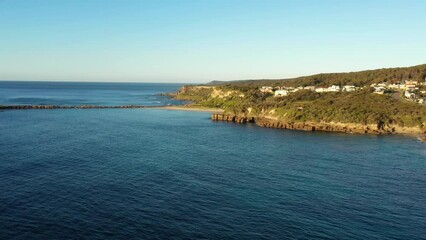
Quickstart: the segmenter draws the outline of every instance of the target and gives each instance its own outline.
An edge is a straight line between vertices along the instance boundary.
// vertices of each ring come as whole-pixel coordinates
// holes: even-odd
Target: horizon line
[[[154,82],[134,81],[98,81],[90,80],[86,81],[82,80],[10,80],[0,79],[0,82],[55,82],[74,83],[142,83],[161,84],[201,84],[203,83],[198,83],[180,82]]]
[[[24,79],[16,80],[4,79],[0,79],[0,82],[14,82],[12,81],[19,82],[68,82],[91,83],[145,83],[168,84],[203,84],[213,82],[222,82],[245,81],[251,81],[274,80],[289,80],[299,78],[312,76],[324,74],[337,74],[352,73],[368,71],[382,70],[387,69],[406,68],[415,67],[419,66],[426,65],[426,62],[421,64],[412,65],[408,66],[387,67],[359,70],[348,71],[334,72],[324,72],[316,73],[308,75],[301,75],[293,77],[279,78],[252,78],[240,79],[218,80],[212,80],[204,82],[192,82],[194,83],[186,82],[160,82],[138,81],[113,81],[103,80],[99,81],[93,80],[86,80],[88,81],[82,80],[42,80],[36,79],[32,80]]]

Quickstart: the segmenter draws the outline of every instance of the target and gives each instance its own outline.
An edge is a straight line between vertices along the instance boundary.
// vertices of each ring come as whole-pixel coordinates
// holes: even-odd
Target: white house
[[[326,87],[319,87],[315,89],[315,92],[321,93],[326,92],[328,92],[328,88]]]
[[[420,87],[418,87],[415,85],[410,85],[406,84],[405,86],[405,90],[412,91],[420,89],[418,88]]]
[[[377,86],[375,87],[374,88],[374,92],[376,93],[383,92],[387,89],[385,87],[381,86]]]
[[[315,91],[315,86],[307,86],[302,89],[306,90]]]
[[[288,96],[289,92],[288,90],[276,90],[274,93],[274,95],[275,97]]]
[[[342,91],[349,92],[355,91],[356,89],[356,87],[352,85],[347,85],[343,87]]]
[[[273,88],[270,86],[262,86],[260,89],[261,92],[266,93],[272,93],[273,92]]]
[[[384,94],[384,90],[376,90],[372,93],[383,95]]]
[[[374,93],[379,94],[384,94],[386,90],[386,88],[382,86],[377,86],[377,84],[374,88]]]
[[[410,91],[405,91],[404,96],[407,98],[412,99],[416,98],[416,95],[413,93],[408,92]]]
[[[340,86],[334,85],[330,86],[332,87],[328,87],[328,92],[339,92],[340,90]]]
[[[408,80],[404,82],[406,83],[404,84],[408,85],[412,85],[416,86],[418,83],[418,81],[412,80]]]
[[[390,84],[388,87],[392,89],[400,89],[401,84],[400,86],[400,84],[397,84],[393,83],[395,84]]]

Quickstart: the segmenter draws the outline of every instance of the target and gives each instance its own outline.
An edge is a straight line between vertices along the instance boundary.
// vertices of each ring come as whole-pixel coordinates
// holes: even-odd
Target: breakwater
[[[168,106],[153,106],[135,105],[131,105],[111,106],[89,105],[76,105],[72,106],[62,105],[0,105],[0,110],[4,110],[33,109],[102,109],[123,108],[159,108],[170,107]]]

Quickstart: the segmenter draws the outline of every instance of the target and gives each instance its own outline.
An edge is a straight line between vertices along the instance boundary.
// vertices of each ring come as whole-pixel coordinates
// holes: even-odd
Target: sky
[[[288,78],[326,72],[344,72],[389,67],[410,66],[426,63],[426,1],[421,0],[218,0],[34,0],[0,0],[0,80],[7,80],[166,82],[202,83],[214,80],[260,79],[271,78]]]

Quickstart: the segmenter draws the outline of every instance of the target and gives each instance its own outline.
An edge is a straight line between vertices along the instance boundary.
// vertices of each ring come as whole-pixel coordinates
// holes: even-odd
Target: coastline
[[[426,124],[424,117],[426,112],[424,108],[416,103],[407,103],[390,97],[375,94],[368,89],[362,91],[324,94],[300,91],[287,98],[278,98],[270,94],[261,92],[257,86],[249,86],[235,81],[234,86],[205,86],[195,85],[184,86],[173,98],[179,100],[187,100],[199,105],[223,107],[224,112],[217,114],[213,113],[211,117],[212,121],[222,121],[240,123],[253,123],[262,127],[304,131],[338,132],[352,134],[389,135],[394,134],[416,136],[425,142]]]
[[[0,110],[42,110],[65,109],[115,109],[119,108],[134,109],[139,109],[143,108],[148,109],[159,109],[175,111],[185,111],[208,112],[212,114],[211,117],[212,121],[220,121],[233,122],[242,124],[247,123],[254,123],[261,127],[303,131],[339,132],[341,133],[356,134],[361,134],[384,135],[394,134],[416,136],[424,142],[426,139],[425,137],[426,131],[418,127],[404,127],[396,125],[383,125],[367,124],[369,125],[350,123],[324,122],[319,123],[315,122],[287,122],[267,116],[251,116],[251,117],[232,114],[226,114],[224,109],[216,108],[212,108],[203,106],[196,104],[188,104],[186,105],[154,106],[133,105],[113,106],[85,105],[75,106],[41,105],[0,105]]]
[[[322,123],[310,122],[287,122],[276,119],[274,119],[263,117],[254,117],[240,116],[229,114],[212,114],[212,121],[220,121],[240,123],[242,124],[247,123],[254,123],[261,127],[292,130],[305,131],[335,132],[353,134],[389,135],[396,134],[401,135],[416,136],[422,139],[424,139],[425,130],[418,127],[403,127],[396,125],[387,126],[383,125],[380,126],[372,124],[366,124],[344,123],[326,122]]]

